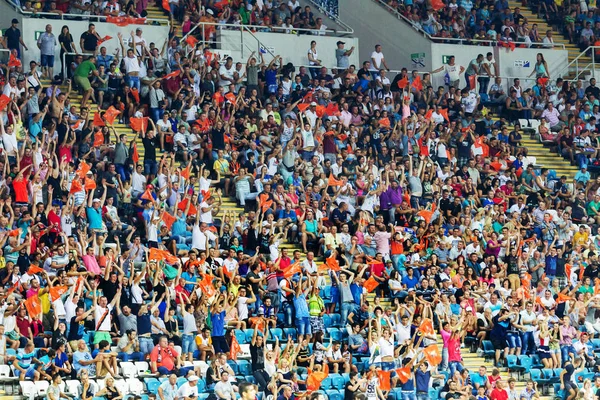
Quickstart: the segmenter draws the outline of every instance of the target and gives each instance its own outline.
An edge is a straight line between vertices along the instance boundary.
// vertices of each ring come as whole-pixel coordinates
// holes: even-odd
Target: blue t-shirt
[[[407,275],[402,279],[402,284],[405,284],[407,287],[407,289],[415,288],[419,282],[418,278],[417,278],[414,274],[412,278]]]
[[[89,227],[90,229],[94,229],[101,230],[102,228],[102,220],[101,209],[96,210],[92,207],[86,207],[87,221],[88,219]]]
[[[30,353],[24,354],[18,354],[16,357],[21,368],[26,369],[32,364],[33,359],[36,355],[35,351]]]
[[[305,294],[301,293],[300,295],[296,296],[295,296],[293,300],[296,313],[296,318],[309,318],[310,316]]]
[[[212,336],[217,337],[224,336],[225,334],[224,326],[225,324],[224,319],[226,314],[224,310],[220,313],[211,313],[212,331]]]
[[[419,392],[423,392],[427,393],[429,390],[429,384],[431,375],[431,371],[427,371],[423,372],[419,367],[415,372],[416,388],[418,393]]]

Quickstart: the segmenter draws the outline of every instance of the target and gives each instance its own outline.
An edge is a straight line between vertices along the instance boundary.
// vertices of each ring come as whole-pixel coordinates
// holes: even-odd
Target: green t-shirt
[[[590,215],[594,216],[598,214],[598,211],[600,211],[600,202],[590,201],[587,206],[587,211],[588,215]],[[593,206],[595,209],[594,211],[592,208]]]
[[[90,74],[90,72],[95,71],[96,71],[96,67],[91,61],[87,60],[85,61],[84,61],[76,68],[74,72],[74,76],[87,78]]]

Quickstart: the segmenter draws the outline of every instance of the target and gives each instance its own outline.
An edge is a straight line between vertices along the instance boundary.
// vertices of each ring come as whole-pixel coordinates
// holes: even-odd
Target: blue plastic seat
[[[270,331],[271,337],[273,341],[277,338],[279,339],[280,343],[288,340],[284,338],[283,334],[283,330],[280,328],[272,328]]]
[[[522,355],[518,356],[519,365],[522,367],[524,372],[528,371],[531,369],[533,362],[532,358],[526,355]]]
[[[485,341],[482,341],[484,357],[487,359],[494,358],[495,356],[495,350],[491,341],[487,340],[483,340]]]
[[[233,371],[236,376],[239,375],[239,367],[237,363],[233,360],[228,360],[227,362],[230,367],[231,367]]]
[[[331,318],[332,326],[336,327],[340,327],[341,325],[341,315],[337,313],[333,313],[332,315],[331,313]]]
[[[244,331],[237,329],[235,329],[234,334],[235,332],[235,336],[239,344],[246,344],[250,342],[247,342],[246,335]]]
[[[438,400],[440,396],[440,390],[439,388],[435,389],[434,388],[430,388],[429,391],[429,399],[432,400]]]
[[[507,355],[506,358],[507,365],[509,372],[515,372],[520,373],[524,369],[516,363],[518,360],[516,355]]]
[[[330,389],[332,384],[332,380],[331,377],[327,376],[321,383],[321,385],[320,389],[323,390],[328,390]]]
[[[180,387],[185,383],[189,381],[184,377],[180,377],[178,378],[176,383],[178,388]]]
[[[238,360],[237,363],[239,370],[239,374],[242,375],[252,375],[252,370],[251,363],[247,360]]]
[[[329,338],[330,337],[335,341],[341,341],[343,337],[342,336],[342,332],[337,328],[326,328]]]
[[[332,379],[332,387],[338,390],[343,390],[345,386],[345,379],[339,374],[329,374]]]
[[[144,381],[146,385],[147,390],[149,393],[156,394],[158,389],[161,383],[158,379],[154,378],[145,378]]]
[[[284,328],[284,334],[286,338],[290,336],[291,336],[294,341],[297,339],[297,330],[294,328]]]
[[[532,363],[531,368],[535,368],[540,369],[544,366],[543,365],[541,362],[539,355],[535,354],[533,355],[531,355],[531,357]]]
[[[198,391],[201,392],[201,391],[205,391],[206,387],[206,382],[204,378],[200,378],[197,382]]]
[[[245,343],[251,343],[253,335],[254,335],[254,329],[246,329],[244,330],[245,336]],[[262,335],[260,332],[256,335]],[[238,340],[239,342],[239,339]]]
[[[252,375],[247,375],[243,378],[247,381],[253,384],[256,384],[256,380],[254,376]]]
[[[332,319],[331,315],[327,314],[324,314],[323,317],[323,322],[324,326],[329,327],[329,326],[333,326]]]

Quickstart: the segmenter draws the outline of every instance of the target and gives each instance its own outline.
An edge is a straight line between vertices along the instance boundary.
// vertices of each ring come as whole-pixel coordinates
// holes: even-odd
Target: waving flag
[[[225,95],[225,99],[231,103],[231,104],[236,105],[237,101],[236,97],[234,93],[233,93],[230,92]]]
[[[398,376],[399,380],[404,384],[405,383],[410,379],[411,375],[411,371],[410,367],[404,367],[402,368],[396,369],[395,371]]]
[[[32,295],[34,296],[28,298],[24,303],[25,306],[30,317],[37,317],[42,311],[41,301],[40,300],[37,294]]]
[[[421,332],[426,335],[434,335],[435,333],[432,322],[429,318],[424,318],[418,329]]]
[[[81,192],[83,189],[81,182],[79,179],[74,179],[71,183],[71,185],[69,193],[72,194]]]
[[[98,127],[104,127],[105,125],[105,123],[100,114],[99,112],[95,113],[93,120],[93,126]]]
[[[400,89],[404,89],[405,87],[409,85],[409,81],[407,76],[405,76],[405,77],[400,80],[399,80],[397,84]]]
[[[213,279],[212,275],[207,274],[206,273],[201,281],[199,281],[199,285],[203,293],[209,298],[213,297],[217,292],[212,283]]]
[[[11,102],[11,100],[7,95],[3,94],[0,97],[0,111],[4,111],[9,103]]]
[[[162,0],[162,6],[164,10],[170,13],[171,12],[169,2],[168,0]]]
[[[423,352],[429,364],[433,365],[431,366],[436,366],[440,364],[442,360],[442,358],[438,348],[436,344],[432,344],[424,349]]]
[[[33,265],[31,265],[28,270],[27,273],[32,276],[34,275],[43,273],[44,271],[43,269],[37,266]]]
[[[190,168],[191,170],[191,165],[188,164],[185,169],[184,168],[181,172],[181,176],[185,179],[188,180],[190,177],[190,172],[191,174]]]
[[[138,163],[139,159],[139,154],[137,148],[137,144],[135,143],[133,143],[132,158],[133,162],[136,164]]]
[[[444,2],[441,0],[432,0],[431,2],[431,6],[435,11],[439,11],[439,10],[444,8],[445,6]]]
[[[391,371],[377,370],[377,373],[379,381],[379,388],[383,391],[387,391],[391,390]]]
[[[379,284],[374,278],[372,275],[370,278],[366,280],[363,284],[364,287],[369,293],[373,291]]]
[[[166,212],[164,212],[161,219],[166,227],[170,230],[173,224],[176,220],[176,218],[170,214]]]
[[[164,76],[163,79],[168,79],[173,78],[179,76],[179,74],[182,72],[179,70],[172,72]]]
[[[77,168],[76,174],[82,179],[86,177],[87,173],[91,170],[91,166],[84,161],[82,160],[79,165],[78,170]]]
[[[185,40],[185,41],[190,47],[195,48],[197,44],[199,41],[196,37],[192,35],[188,35]]]
[[[134,131],[139,132],[145,132],[148,126],[148,123],[149,117],[132,117],[134,118],[130,118],[130,126]]]
[[[63,286],[55,286],[50,288],[49,290],[50,296],[53,302],[60,298],[63,294],[67,292],[69,288],[69,287],[65,285]]]
[[[422,81],[419,75],[416,77],[415,77],[411,85],[411,86],[417,90],[422,91],[423,89]]]
[[[116,117],[122,112],[118,110],[113,106],[110,106],[106,111],[104,115],[104,117],[105,121],[109,123],[111,125],[113,125]]]
[[[337,179],[330,173],[330,175],[328,179],[328,186],[342,186],[343,184],[343,182],[342,181]]]
[[[107,41],[111,39],[112,39],[112,37],[107,35],[105,36],[99,40],[98,41],[98,46]]]
[[[297,262],[287,267],[283,272],[283,276],[287,279],[291,279],[293,276],[302,272],[302,268],[300,262]]]
[[[184,211],[184,213],[187,207],[188,202],[191,199],[185,198],[178,204],[178,209]],[[192,204],[191,203],[187,214],[188,215],[196,215],[197,213],[197,208]]]
[[[238,342],[236,337],[234,333],[232,336],[231,334],[232,339],[230,349],[230,359],[237,360],[238,354],[241,353],[241,347]]]
[[[21,67],[22,63],[15,55],[11,53],[9,59],[8,66],[11,67]]]
[[[139,92],[136,87],[132,88],[131,89],[131,93],[134,98],[138,104],[140,101],[140,96]]]
[[[93,145],[94,147],[98,147],[104,144],[104,140],[105,138],[103,133],[101,130],[94,133],[94,140]]]
[[[328,104],[325,109],[325,113],[329,116],[339,116],[340,113],[338,105],[335,103],[332,102]]]
[[[95,180],[88,178],[86,178],[85,181],[84,185],[84,189],[87,191],[96,189],[97,186]]]

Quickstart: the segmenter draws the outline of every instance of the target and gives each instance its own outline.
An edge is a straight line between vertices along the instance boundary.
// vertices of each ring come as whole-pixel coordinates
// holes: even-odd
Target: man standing
[[[349,68],[350,64],[349,60],[349,56],[353,53],[355,47],[353,45],[350,50],[344,49],[345,42],[339,41],[337,43],[336,55],[337,65],[337,69],[342,69],[344,70]]]
[[[19,21],[16,19],[12,19],[11,23],[11,27],[6,30],[4,34],[6,38],[6,47],[10,50],[17,50],[17,55],[21,59],[20,46],[21,44],[27,51],[28,48],[23,41],[20,30],[17,27]]]
[[[372,52],[371,57],[372,67],[371,72],[372,70],[375,77],[379,70],[384,69],[390,72],[390,69],[387,64],[385,60],[384,56],[381,50],[381,45],[375,45],[375,50]]]
[[[42,77],[53,79],[53,69],[55,53],[55,49],[58,44],[57,40],[55,36],[52,32],[52,25],[47,24],[45,28],[45,32],[40,35],[37,41],[37,45],[40,50],[41,54]]]

